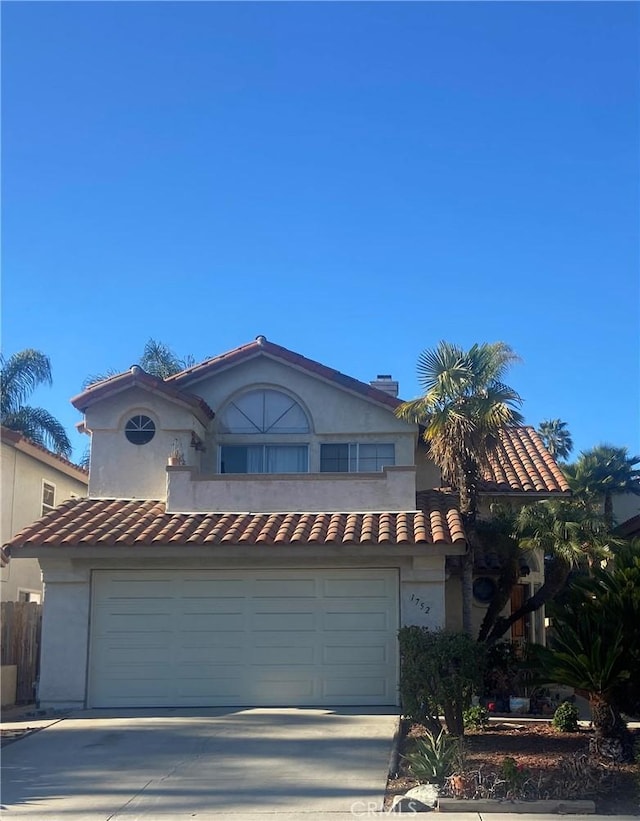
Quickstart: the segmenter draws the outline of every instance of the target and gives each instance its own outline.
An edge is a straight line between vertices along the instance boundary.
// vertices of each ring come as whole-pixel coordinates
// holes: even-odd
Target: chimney
[[[370,381],[370,385],[375,388],[382,391],[395,398],[398,398],[399,385],[397,381],[393,380],[390,374],[378,374],[375,380]]]

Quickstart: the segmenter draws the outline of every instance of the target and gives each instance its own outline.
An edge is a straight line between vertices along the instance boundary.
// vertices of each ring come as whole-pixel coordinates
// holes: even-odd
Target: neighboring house
[[[623,536],[627,538],[635,538],[640,536],[640,496],[629,493],[613,496],[613,502],[614,518],[617,525],[617,531]]]
[[[385,375],[368,385],[259,337],[250,343],[161,381],[136,367],[91,387],[71,401],[85,415],[81,427],[93,437],[88,499],[71,500],[11,541],[11,555],[39,558],[47,587],[39,695],[43,707],[108,707],[397,704],[398,695],[397,630],[401,624],[421,624],[434,628],[458,624],[460,577],[456,561],[467,549],[455,495],[441,491],[439,470],[426,458],[418,427],[395,417],[397,384]],[[533,430],[524,428],[505,434],[484,489],[488,498],[536,499],[567,492],[562,475]]]
[[[14,431],[1,426],[1,454],[0,458],[1,498],[1,532],[2,544],[7,543],[11,537],[64,501],[74,497],[87,496],[88,472]],[[0,598],[4,601],[42,601],[43,589],[40,566],[37,559],[17,558],[4,566],[0,572]]]

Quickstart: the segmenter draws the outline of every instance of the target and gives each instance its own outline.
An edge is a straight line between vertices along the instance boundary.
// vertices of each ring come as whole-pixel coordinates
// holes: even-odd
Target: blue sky
[[[528,423],[558,416],[568,422],[578,451],[606,440],[640,453],[639,404],[639,9],[636,3],[249,3],[7,2],[2,9],[3,152],[2,349],[5,355],[27,347],[40,348],[52,358],[55,385],[34,396],[69,427],[78,457],[87,441],[72,429],[81,416],[67,403],[88,374],[132,365],[150,336],[200,360],[252,340],[258,334],[365,381],[392,372],[405,399],[420,393],[414,369],[419,352],[443,339],[468,346],[477,341],[506,340],[523,358],[508,380],[522,394]]]

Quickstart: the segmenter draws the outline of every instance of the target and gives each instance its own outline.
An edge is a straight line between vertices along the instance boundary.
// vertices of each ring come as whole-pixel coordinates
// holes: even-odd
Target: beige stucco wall
[[[167,490],[167,455],[174,440],[179,439],[187,465],[210,475],[219,473],[219,449],[221,444],[249,444],[257,441],[308,444],[310,474],[320,471],[320,445],[327,442],[394,443],[396,465],[413,466],[415,457],[416,427],[396,418],[392,410],[293,367],[263,356],[239,364],[223,372],[184,386],[184,390],[200,395],[217,414],[205,429],[190,409],[162,394],[136,387],[123,391],[88,408],[86,412],[86,426],[92,435],[90,496],[100,498],[142,498],[165,499]],[[397,495],[398,481],[394,485],[387,507],[379,482],[364,483],[352,473],[353,480],[353,503],[349,502],[349,485],[341,481],[339,500],[320,491],[317,501],[304,504],[297,498],[309,492],[308,488],[292,488],[290,481],[270,490],[257,481],[231,482],[216,487],[223,494],[210,510],[237,510],[292,509],[317,510],[322,502],[328,510],[379,509],[415,509],[415,480],[409,493],[404,485],[401,498]],[[310,426],[309,434],[261,436],[222,434],[219,421],[226,404],[249,389],[271,389],[283,391],[299,402],[308,415]],[[133,414],[145,414],[156,423],[156,434],[149,444],[139,446],[129,443],[124,434],[124,425]],[[190,496],[199,495],[196,508],[191,498],[184,500],[186,510],[207,509],[202,492],[191,489]],[[205,449],[199,452],[189,446],[193,429],[203,441]],[[178,510],[183,502],[175,493],[171,509]],[[293,495],[290,507],[286,497],[287,493]]]
[[[172,402],[163,396],[136,387],[104,400],[86,410],[86,428],[91,431],[91,462],[89,494],[92,498],[164,499],[166,492],[166,475],[167,457],[176,439],[189,466],[200,467],[200,453],[190,446],[192,429],[202,439],[206,433],[201,423],[187,407]],[[149,416],[157,426],[155,436],[147,445],[134,445],[125,438],[124,429],[129,419],[138,414]]]
[[[328,442],[377,442],[394,444],[396,465],[413,465],[416,427],[396,418],[392,409],[380,406],[366,399],[300,370],[264,356],[243,363],[215,377],[184,387],[198,393],[216,412],[216,417],[211,424],[206,453],[203,457],[203,471],[215,474],[219,468],[219,442],[249,444],[253,437],[224,435],[220,441],[220,422],[226,404],[239,396],[248,389],[269,389],[282,390],[298,402],[307,413],[311,429],[308,435],[281,437],[272,441],[289,441],[309,444],[309,473],[318,472],[320,467],[320,444]]]
[[[55,486],[55,501],[56,505],[74,496],[82,497],[87,495],[86,483],[45,462],[41,459],[17,449],[14,444],[2,441],[0,455],[1,540],[3,544],[42,515],[42,497],[44,480]],[[8,566],[1,569],[0,582],[0,597],[7,602],[17,600],[19,590],[42,594],[41,572],[37,559],[11,559]]]
[[[415,509],[415,469],[411,466],[386,467],[376,473],[317,473],[301,474],[199,475],[186,468],[174,467],[167,468],[168,477],[167,510],[171,512],[233,512],[392,511],[409,511]]]
[[[416,485],[417,491],[422,491],[441,487],[441,474],[439,469],[432,460],[428,458],[424,445],[418,443],[415,453],[416,477]]]

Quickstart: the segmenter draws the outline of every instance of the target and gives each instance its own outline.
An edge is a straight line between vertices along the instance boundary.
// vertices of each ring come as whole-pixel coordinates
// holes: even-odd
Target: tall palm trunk
[[[614,525],[614,519],[612,495],[611,491],[606,491],[604,497],[604,517],[607,529],[609,532],[613,531]]]
[[[462,561],[462,578],[461,583],[463,631],[469,635],[473,635],[473,578],[475,559],[475,549],[478,539],[475,527],[477,512],[477,491],[474,479],[474,467],[468,462],[460,472],[458,478],[458,485],[460,500],[460,511],[464,522],[467,539],[467,549]]]

